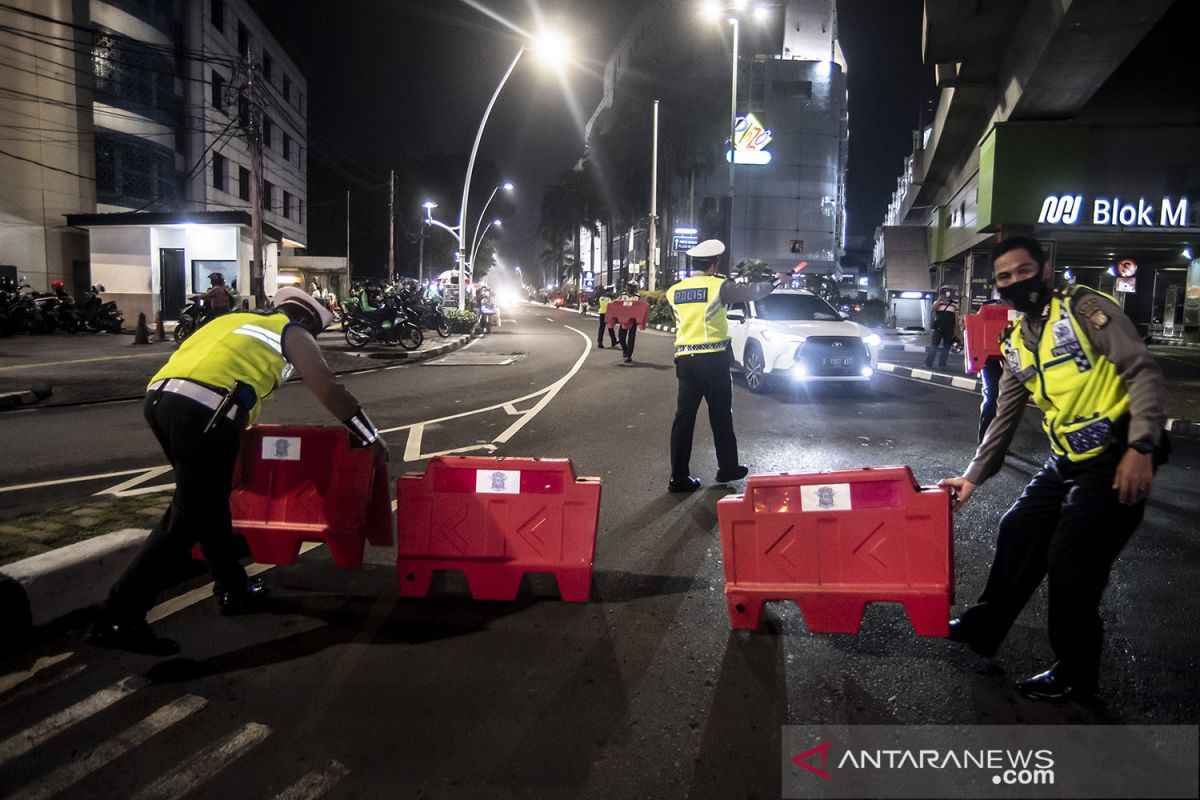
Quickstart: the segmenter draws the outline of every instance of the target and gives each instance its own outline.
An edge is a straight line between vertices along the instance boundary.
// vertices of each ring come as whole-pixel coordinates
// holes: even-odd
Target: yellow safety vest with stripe
[[[292,321],[282,313],[266,315],[247,313],[232,313],[213,319],[186,339],[179,349],[152,379],[151,383],[166,379],[185,379],[227,392],[232,391],[238,382],[250,386],[255,391],[255,403],[249,412],[248,421],[253,422],[259,414],[264,399],[290,376],[293,366],[284,358],[281,341],[283,331]]]
[[[1015,377],[1023,382],[1044,414],[1043,425],[1055,453],[1074,461],[1083,461],[1101,454],[1109,444],[1112,430],[1117,421],[1129,413],[1129,400],[1127,388],[1112,362],[1092,345],[1074,312],[1075,302],[1091,290],[1071,286],[1064,294],[1056,293],[1051,301],[1049,315],[1035,351],[1026,346],[1021,334],[1022,316],[1016,320],[1002,346],[1006,360]]]
[[[720,302],[720,288],[726,279],[715,276],[702,275],[686,278],[668,289],[667,298],[676,319],[675,357],[727,350],[730,339],[727,322],[725,305]]]
[[[603,296],[599,298],[598,305],[598,312],[600,315],[604,315],[608,306],[611,301],[611,298],[607,296]]]

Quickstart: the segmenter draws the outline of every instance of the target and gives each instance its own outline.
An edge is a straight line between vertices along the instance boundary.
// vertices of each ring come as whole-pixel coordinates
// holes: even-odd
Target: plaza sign
[[[1184,196],[1175,201],[1165,195],[1158,205],[1139,197],[1136,202],[1115,197],[1096,197],[1091,204],[1090,226],[1106,226],[1180,228],[1188,228],[1189,212],[1189,200]],[[1084,196],[1080,194],[1048,195],[1044,200],[1038,220],[1038,224],[1061,225],[1074,225],[1079,223],[1084,209]]]
[[[726,153],[727,161],[731,160],[736,164],[749,164],[762,165],[769,164],[772,159],[772,153],[765,149],[773,137],[773,132],[765,127],[751,112],[743,116],[736,118],[732,137],[733,150]]]

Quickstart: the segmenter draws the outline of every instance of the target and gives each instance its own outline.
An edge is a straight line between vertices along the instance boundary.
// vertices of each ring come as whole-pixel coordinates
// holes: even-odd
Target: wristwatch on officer
[[[1130,443],[1129,448],[1143,455],[1149,455],[1153,453],[1155,449],[1154,445],[1149,442],[1146,438],[1142,438]]]

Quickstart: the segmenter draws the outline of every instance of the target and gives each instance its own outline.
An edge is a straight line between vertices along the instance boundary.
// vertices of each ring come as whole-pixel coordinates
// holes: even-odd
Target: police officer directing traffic
[[[675,363],[678,385],[677,406],[670,437],[671,476],[667,487],[670,492],[691,492],[700,487],[700,480],[691,476],[690,463],[695,421],[701,399],[707,403],[718,463],[716,482],[726,483],[745,478],[749,468],[738,463],[738,453],[732,415],[731,354],[726,312],[730,304],[758,300],[770,294],[778,284],[771,282],[739,284],[715,272],[726,246],[719,240],[709,238],[686,252],[692,259],[692,268],[704,270],[704,274],[688,277],[668,289],[667,298],[676,319]]]
[[[386,462],[387,450],[377,431],[352,394],[340,384],[322,356],[315,338],[332,320],[324,305],[298,288],[286,287],[276,292],[272,313],[231,313],[214,320],[188,338],[149,384],[143,414],[174,470],[176,484],[172,502],[108,596],[88,640],[97,645],[165,656],[179,651],[176,642],[157,637],[144,619],[158,594],[198,541],[214,580],[214,591],[222,614],[251,612],[267,591],[260,577],[250,582],[236,555],[229,501],[242,429],[258,417],[264,400],[296,370],[319,402],[347,427],[352,445],[373,448],[377,463]]]
[[[1044,414],[1043,424],[1053,453],[1000,522],[994,559],[981,598],[952,623],[949,637],[990,658],[1044,577],[1048,577],[1048,633],[1057,661],[1047,670],[1016,686],[1029,699],[1052,700],[1086,697],[1097,689],[1103,630],[1098,608],[1114,561],[1142,519],[1156,467],[1165,462],[1170,447],[1164,431],[1165,399],[1162,375],[1132,323],[1110,297],[1077,285],[1057,292],[1051,289],[1052,268],[1036,239],[1014,236],[1001,241],[992,252],[998,294],[1021,312],[1002,340],[1004,359],[997,413],[964,476],[942,481],[954,491],[959,510],[978,486],[1000,470],[1030,395]]]

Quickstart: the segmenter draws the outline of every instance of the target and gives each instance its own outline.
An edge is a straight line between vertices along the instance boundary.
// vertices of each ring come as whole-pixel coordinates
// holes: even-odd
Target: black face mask
[[[1049,301],[1051,293],[1040,272],[1028,278],[997,289],[999,296],[1013,305],[1016,310],[1032,316],[1038,315]]]

